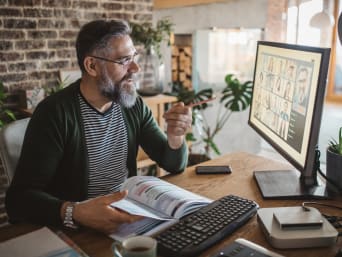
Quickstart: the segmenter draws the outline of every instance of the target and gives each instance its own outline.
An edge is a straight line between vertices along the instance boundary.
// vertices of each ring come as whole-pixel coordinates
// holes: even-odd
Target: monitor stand
[[[325,184],[320,183],[314,186],[305,186],[301,183],[300,174],[297,170],[266,170],[264,171],[254,171],[254,176],[256,180],[263,197],[263,198],[268,199],[330,199],[331,195],[327,188],[326,188]]]

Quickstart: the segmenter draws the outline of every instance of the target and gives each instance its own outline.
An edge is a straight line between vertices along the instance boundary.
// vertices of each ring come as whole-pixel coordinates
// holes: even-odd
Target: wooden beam
[[[217,3],[222,2],[226,2],[223,0],[185,0],[187,1],[181,0],[154,0],[154,9],[159,9],[174,8],[187,6],[204,4]]]

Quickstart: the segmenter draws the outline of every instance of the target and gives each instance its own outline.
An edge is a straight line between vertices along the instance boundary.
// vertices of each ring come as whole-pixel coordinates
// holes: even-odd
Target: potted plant
[[[137,61],[141,69],[141,72],[137,74],[137,88],[138,92],[142,95],[149,96],[158,94],[162,92],[162,83],[159,76],[161,63],[161,52],[160,48],[163,41],[167,41],[169,46],[170,44],[169,39],[172,29],[173,24],[167,19],[162,19],[157,22],[156,27],[153,27],[151,23],[144,23],[140,24],[131,22],[130,25],[132,29],[131,37],[136,45],[143,47],[142,51],[139,54]]]
[[[329,181],[331,181],[331,184],[335,185],[341,192],[342,190],[342,127],[340,127],[339,130],[338,140],[332,139],[329,141],[329,145],[327,149],[326,171],[326,175]]]
[[[68,85],[67,82],[69,78],[69,76],[66,76],[64,80],[62,80],[58,78],[57,80],[57,84],[55,86],[51,87],[45,87],[46,96],[52,95],[53,94],[63,89]]]
[[[232,74],[228,74],[225,78],[226,86],[220,91],[216,93],[219,103],[218,110],[216,114],[216,118],[214,123],[209,123],[204,112],[204,110],[211,106],[211,103],[206,103],[193,107],[193,130],[197,130],[197,136],[192,132],[187,134],[186,139],[191,142],[189,164],[195,164],[197,161],[192,162],[193,156],[192,148],[198,145],[204,145],[204,153],[201,158],[197,155],[194,156],[200,162],[210,159],[210,151],[212,150],[215,154],[220,155],[221,153],[214,140],[229,119],[232,113],[242,111],[248,108],[251,102],[252,90],[252,81],[242,82]],[[212,89],[205,89],[196,93],[192,90],[187,89],[181,86],[177,93],[178,99],[186,104],[198,102],[202,100],[208,99],[213,97],[214,93]]]
[[[178,101],[182,101],[186,105],[194,103],[213,98],[213,89],[204,89],[200,91],[196,92],[193,90],[183,86],[180,82],[173,83],[172,93],[168,93],[177,97]],[[189,166],[209,160],[209,156],[205,153],[196,153],[192,152],[192,144],[196,142],[197,140],[192,132],[188,132],[186,135],[186,140],[188,143],[190,152],[189,156],[188,165]],[[193,108],[192,117],[193,121],[193,125],[197,124],[196,120],[198,117],[197,112],[203,109],[204,110],[211,105],[208,103],[202,103],[204,104],[194,106]]]
[[[1,128],[6,124],[16,119],[14,113],[5,106],[5,101],[7,97],[3,83],[0,80],[0,128]]]
[[[228,74],[225,78],[226,85],[221,92],[218,92],[217,94],[219,98],[219,106],[218,111],[216,114],[216,120],[214,124],[210,124],[207,120],[204,111],[203,113],[204,108],[200,109],[195,112],[199,117],[195,120],[201,123],[199,127],[199,139],[198,143],[204,143],[205,153],[210,157],[210,150],[212,150],[218,155],[222,154],[214,141],[215,136],[218,134],[234,112],[242,111],[248,108],[250,104],[252,93],[252,82],[250,81],[242,82],[236,78],[233,74]]]
[[[155,29],[153,28],[151,23],[140,23],[142,24],[131,22],[130,24],[132,31],[131,36],[135,44],[143,46],[147,53],[151,53],[152,50],[155,50],[159,59],[161,58],[160,46],[163,41],[168,41],[168,45],[170,45],[169,38],[172,31],[173,25],[170,20],[166,19],[162,19],[157,22]]]

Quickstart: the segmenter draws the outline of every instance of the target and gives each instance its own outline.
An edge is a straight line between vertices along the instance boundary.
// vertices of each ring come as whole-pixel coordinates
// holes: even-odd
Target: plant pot
[[[342,188],[342,155],[340,155],[330,150],[330,148],[327,148],[326,170],[326,174],[327,178],[331,180],[341,188]]]

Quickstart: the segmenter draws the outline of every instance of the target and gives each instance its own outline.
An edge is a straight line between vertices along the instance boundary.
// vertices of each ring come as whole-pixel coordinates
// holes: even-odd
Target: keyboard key
[[[180,256],[196,256],[203,251],[215,243],[234,232],[238,228],[245,224],[249,219],[255,215],[258,208],[258,205],[253,201],[232,195],[228,195],[219,199],[200,209],[194,213],[182,218],[179,222],[168,228],[156,236],[158,243],[158,251],[159,255],[167,257]]]

